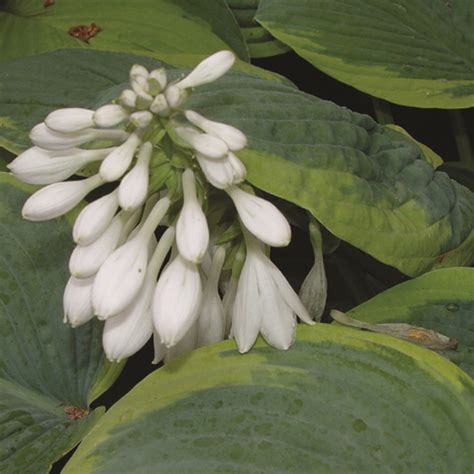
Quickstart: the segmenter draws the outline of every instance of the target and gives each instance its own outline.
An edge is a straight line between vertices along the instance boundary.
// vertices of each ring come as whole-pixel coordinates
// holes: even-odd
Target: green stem
[[[474,163],[474,154],[470,138],[462,115],[462,111],[458,110],[450,110],[449,115],[455,138],[459,159],[462,163],[470,164]]]
[[[382,125],[393,124],[395,123],[392,113],[391,107],[390,103],[376,97],[372,97],[372,102],[377,121]]]

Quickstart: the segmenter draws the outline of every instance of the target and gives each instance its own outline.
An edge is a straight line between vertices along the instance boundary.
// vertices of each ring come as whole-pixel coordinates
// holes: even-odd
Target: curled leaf
[[[457,347],[457,341],[433,330],[405,323],[390,323],[372,324],[357,320],[338,310],[331,310],[330,314],[333,319],[340,324],[379,333],[387,334],[422,346],[435,351],[446,350],[455,350]]]

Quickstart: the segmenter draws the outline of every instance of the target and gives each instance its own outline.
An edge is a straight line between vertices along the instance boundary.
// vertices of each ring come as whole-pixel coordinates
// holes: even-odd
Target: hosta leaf
[[[297,53],[328,74],[369,94],[403,105],[432,108],[464,108],[474,106],[474,2],[467,0],[368,0],[260,0],[256,19],[278,39],[292,47]]]
[[[248,180],[262,189],[307,209],[336,236],[410,275],[414,275],[438,266],[468,265],[473,259],[474,248],[473,241],[474,201],[471,193],[442,173],[435,172],[432,166],[423,159],[420,150],[405,139],[397,142],[369,117],[300,92],[292,85],[265,80],[241,73],[231,73],[213,84],[196,89],[187,104],[211,118],[237,126],[249,136],[249,148],[238,153],[248,167]],[[0,144],[14,151],[19,151],[29,146],[28,131],[52,110],[62,106],[94,106],[117,95],[131,63],[143,62],[145,66],[152,66],[153,61],[123,54],[75,50],[66,52],[57,52],[9,62],[5,72],[0,72],[0,105],[9,125],[0,129]],[[63,73],[61,80],[56,77],[61,69]]]
[[[351,314],[354,318],[372,323],[403,322],[431,329],[456,340],[458,344],[456,350],[448,350],[440,352],[474,377],[474,300],[473,296],[474,282],[474,268],[450,268],[437,270],[396,286],[380,294],[352,310]]]
[[[7,0],[0,5],[0,59],[9,59],[64,48],[92,48],[102,50],[133,52],[160,58],[169,62],[188,66],[196,62],[196,55],[203,57],[218,50],[231,48],[244,60],[248,60],[248,54],[238,26],[223,0],[108,0],[99,4],[96,0],[58,0],[47,8],[41,0]],[[94,23],[102,30],[85,42],[67,33],[71,28]]]
[[[431,148],[416,140],[404,129],[398,125],[390,124],[384,127],[392,131],[394,139],[402,140],[405,139],[409,142],[414,144],[420,149],[425,160],[431,164],[435,169],[443,164],[443,159],[434,151]]]
[[[467,375],[435,353],[389,337],[321,324],[315,327],[300,327],[296,343],[289,351],[277,351],[260,342],[249,354],[240,355],[231,341],[198,350],[155,371],[112,407],[87,436],[64,469],[64,474],[147,472],[205,473],[388,472],[468,472],[473,461],[474,383]]]
[[[10,175],[0,172],[0,245],[1,249],[0,296],[0,471],[46,473],[52,463],[77,444],[102,414],[104,409],[96,409],[89,414],[89,403],[111,385],[121,370],[121,365],[112,365],[105,361],[101,345],[101,324],[93,322],[75,330],[62,323],[62,292],[67,279],[67,258],[71,248],[71,226],[63,219],[45,223],[30,223],[21,219],[21,207],[28,194]]]
[[[439,266],[469,265],[474,259],[474,198],[470,191],[449,178],[445,173],[436,172],[423,158],[419,149],[404,138],[399,141],[367,116],[351,112],[347,109],[302,93],[291,86],[247,77],[229,76],[216,85],[201,89],[190,99],[190,107],[198,108],[202,113],[214,119],[230,123],[244,131],[249,136],[249,148],[239,153],[248,168],[248,181],[268,192],[293,202],[307,209],[335,235],[370,254],[379,260],[395,267],[409,275],[415,275]]]

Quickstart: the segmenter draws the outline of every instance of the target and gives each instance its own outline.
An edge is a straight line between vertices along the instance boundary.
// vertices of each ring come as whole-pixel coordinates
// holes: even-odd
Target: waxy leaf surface
[[[25,188],[5,173],[0,173],[0,405],[0,472],[47,473],[52,463],[76,445],[103,413],[102,407],[90,412],[89,404],[110,386],[118,375],[122,366],[106,363],[101,346],[101,323],[93,322],[75,330],[62,322],[62,293],[68,277],[67,262],[71,247],[71,227],[64,218],[46,223],[31,223],[21,219],[21,207],[28,195]]]
[[[249,354],[239,355],[232,340],[195,351],[155,371],[113,406],[86,437],[63,471],[67,474],[146,472],[187,473],[281,473],[402,472],[407,473],[468,472],[473,461],[474,383],[465,373],[437,354],[391,337],[321,324],[314,327],[300,327],[295,345],[289,351],[277,351],[259,341]]]
[[[261,0],[256,18],[272,35],[291,47],[300,55],[319,69],[339,80],[370,94],[398,104],[429,108],[465,108],[474,106],[474,2],[469,0],[285,0]]]

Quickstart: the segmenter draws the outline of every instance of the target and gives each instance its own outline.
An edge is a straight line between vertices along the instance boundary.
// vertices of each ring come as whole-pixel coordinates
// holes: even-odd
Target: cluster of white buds
[[[246,168],[235,154],[248,144],[245,135],[235,127],[212,121],[182,106],[194,88],[218,79],[232,67],[236,57],[229,51],[221,51],[205,59],[187,76],[170,83],[163,67],[150,71],[136,64],[130,70],[130,88],[124,90],[117,100],[96,110],[69,108],[53,111],[43,122],[32,129],[30,137],[34,145],[10,163],[10,171],[19,179],[28,183],[46,185],[27,200],[23,208],[23,217],[33,221],[48,220],[65,214],[76,206],[92,191],[107,183],[116,184],[105,195],[83,207],[75,221],[72,234],[76,245],[69,262],[70,276],[64,294],[64,319],[74,327],[83,324],[95,316],[104,321],[103,344],[109,360],[120,360],[136,352],[154,335],[155,363],[200,346],[219,341],[232,334],[241,352],[251,349],[260,331],[269,344],[286,350],[293,341],[297,316],[309,324],[312,320],[296,294],[281,273],[268,257],[268,246],[286,246],[291,240],[291,229],[286,219],[274,205],[239,186],[246,177]],[[218,198],[222,189],[234,203],[238,216],[233,215],[231,224],[242,229],[233,238],[217,246],[220,237],[206,215],[210,197]],[[96,171],[92,176],[81,180],[64,181],[86,166]],[[223,302],[218,289],[223,286],[225,261],[232,270]],[[236,249],[246,247],[245,262],[237,257]],[[156,235],[159,226],[168,227],[157,241]],[[162,270],[169,252],[171,256]],[[228,199],[221,193],[221,202]]]

